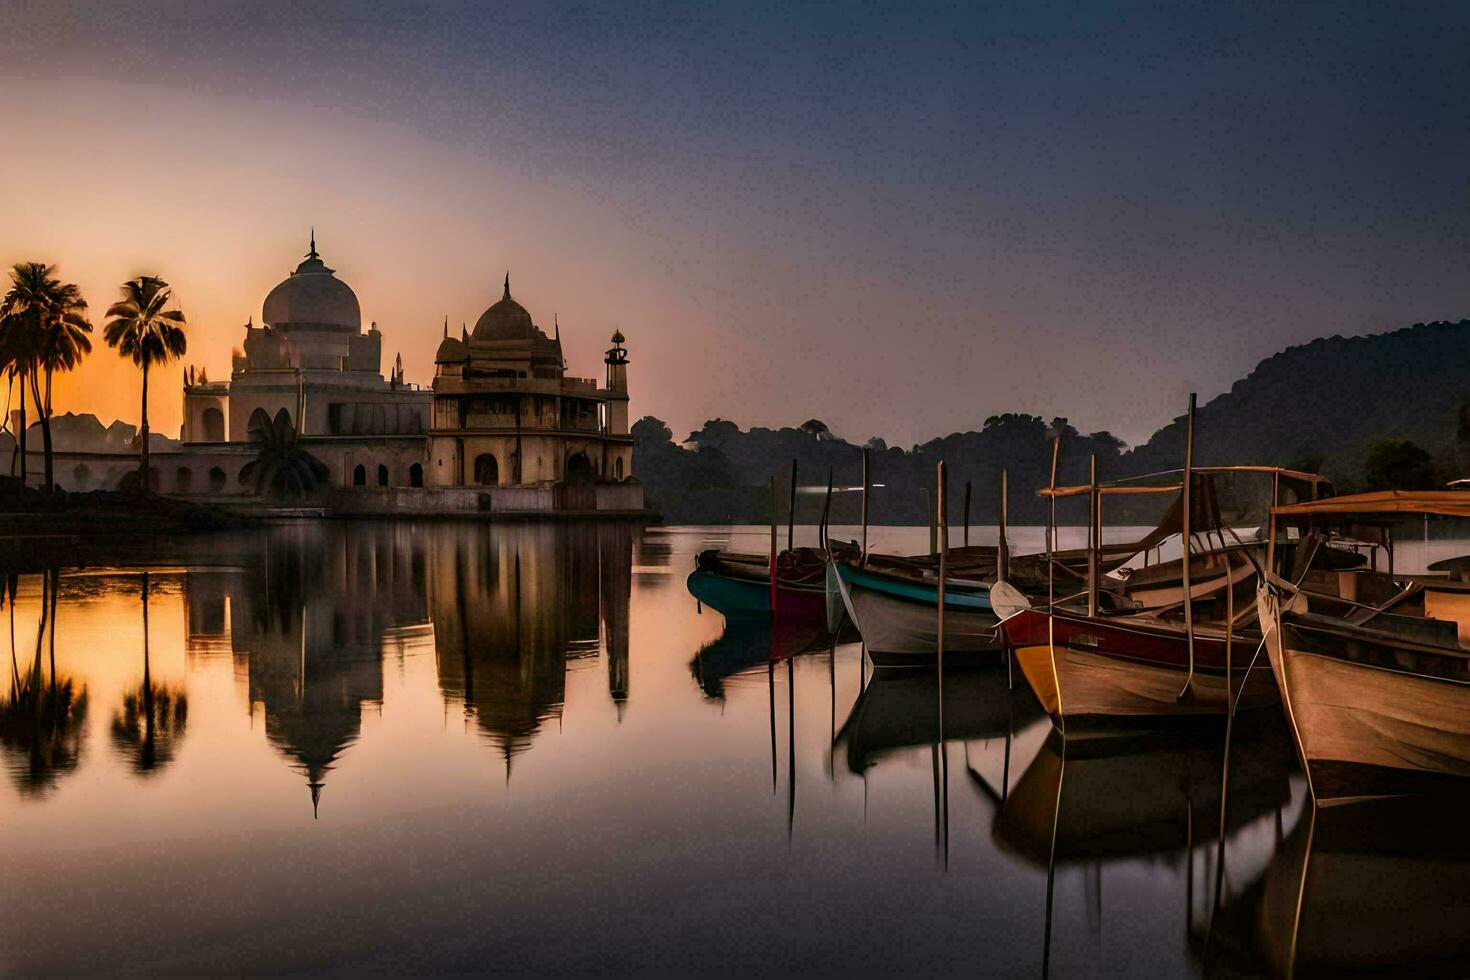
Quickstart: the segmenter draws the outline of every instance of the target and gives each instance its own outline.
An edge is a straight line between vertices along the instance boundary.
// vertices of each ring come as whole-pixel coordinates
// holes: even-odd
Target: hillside
[[[1344,490],[1362,485],[1368,449],[1384,438],[1407,439],[1431,452],[1440,475],[1470,475],[1470,459],[1456,458],[1460,405],[1470,397],[1470,321],[1421,324],[1377,336],[1325,338],[1275,354],[1197,412],[1196,459],[1199,464],[1269,463],[1319,468]],[[1108,432],[1080,434],[1064,420],[1008,414],[988,418],[981,430],[956,433],[903,450],[872,441],[873,480],[885,486],[874,494],[871,517],[875,523],[924,523],[927,519],[925,488],[933,486],[935,462],[944,458],[951,476],[951,520],[960,520],[964,484],[972,482],[972,521],[988,524],[997,512],[1000,468],[1010,469],[1013,520],[1041,521],[1046,511],[1032,491],[1047,482],[1050,456],[1049,431],[1063,432],[1061,482],[1085,482],[1088,455],[1097,453],[1100,476],[1110,478],[1178,467],[1183,458],[1184,418],[1174,419],[1130,452]],[[837,437],[816,419],[795,428],[741,430],[734,422],[713,419],[678,446],[662,421],[647,417],[635,425],[635,471],[644,482],[651,503],[671,522],[765,521],[769,512],[769,479],[775,476],[784,515],[790,460],[799,460],[799,484],[824,486],[829,466],[838,485],[855,485],[861,480],[861,446]],[[857,520],[856,494],[837,497],[834,522]],[[816,521],[821,505],[820,494],[808,494],[798,502],[799,521]]]

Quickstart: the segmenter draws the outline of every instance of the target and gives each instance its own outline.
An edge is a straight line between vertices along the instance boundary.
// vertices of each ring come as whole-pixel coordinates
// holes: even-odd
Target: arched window
[[[389,483],[389,471],[387,466],[383,464],[379,464],[377,468],[377,485],[386,487]]]
[[[221,492],[225,489],[227,478],[225,471],[219,467],[214,467],[210,469],[208,476],[209,490],[212,494]]]
[[[179,466],[176,471],[176,481],[175,485],[177,493],[189,493],[192,488],[192,473],[190,469],[184,466]]]
[[[624,476],[624,463],[622,457],[620,456],[615,459],[614,466],[614,475],[615,479],[621,481]]]
[[[218,407],[207,407],[201,415],[202,427],[202,436],[204,441],[215,442],[225,442],[225,422],[223,412]]]
[[[493,454],[482,454],[476,457],[474,464],[474,480],[477,485],[498,485],[498,464]]]
[[[352,481],[354,486],[366,486],[366,469],[364,465],[359,464],[354,468]]]
[[[592,482],[595,476],[592,465],[585,453],[579,452],[570,456],[567,460],[565,470],[565,481],[571,483],[581,483]]]
[[[409,472],[411,487],[423,487],[423,466],[417,462],[411,465]]]

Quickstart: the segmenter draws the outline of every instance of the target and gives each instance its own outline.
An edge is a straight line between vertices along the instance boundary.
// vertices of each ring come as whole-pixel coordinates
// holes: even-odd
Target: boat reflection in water
[[[938,673],[932,670],[877,670],[859,695],[837,738],[846,746],[848,770],[858,775],[881,761],[884,757],[899,750],[944,742],[1007,738],[1044,715],[1038,703],[1028,690],[1008,687],[1005,666],[946,671],[943,676],[942,717]]]
[[[363,711],[382,705],[384,656],[433,649],[441,697],[463,711],[499,750],[509,775],[511,760],[562,707],[566,670],[597,656],[605,639],[609,660],[609,696],[620,706],[628,696],[628,611],[633,530],[621,525],[558,527],[548,525],[486,526],[373,524],[369,525],[294,525],[271,528],[247,547],[243,567],[191,570],[184,581],[187,648],[192,657],[229,652],[246,679],[248,702],[262,707],[267,738],[305,779],[316,808],[328,773],[360,734]]]
[[[1050,731],[1040,750],[1008,793],[990,791],[1000,802],[991,831],[997,849],[1047,873],[1043,969],[1048,969],[1052,945],[1055,880],[1058,870],[1078,866],[1091,875],[1089,920],[1101,924],[1102,870],[1110,864],[1141,860],[1186,862],[1185,921],[1193,938],[1198,901],[1211,874],[1202,872],[1196,885],[1197,851],[1218,859],[1216,846],[1263,816],[1280,813],[1292,800],[1292,759],[1288,733],[1267,715],[1259,714],[1236,725],[1231,752],[1237,762],[1229,774],[1228,805],[1222,807],[1222,768],[1225,752],[1222,740],[1189,735],[1100,738],[1068,743],[1057,730]]]
[[[1283,976],[1391,971],[1402,974],[1464,976],[1470,947],[1470,839],[1465,826],[1468,799],[1404,797],[1321,808],[1308,807],[1263,874],[1220,908],[1210,939],[1211,956],[1205,965]]]

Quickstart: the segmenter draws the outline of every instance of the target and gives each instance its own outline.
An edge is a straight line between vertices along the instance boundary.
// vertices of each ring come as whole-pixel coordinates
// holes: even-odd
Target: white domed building
[[[308,254],[295,270],[267,294],[262,307],[262,326],[247,323],[241,352],[235,353],[229,383],[211,382],[192,373],[186,374],[183,442],[191,447],[203,443],[249,443],[252,421],[271,420],[284,410],[298,436],[332,470],[332,483],[347,486],[422,486],[424,438],[432,396],[428,391],[404,383],[398,365],[386,380],[381,373],[382,335],[374,322],[365,333],[356,293],[322,261],[313,237]]]

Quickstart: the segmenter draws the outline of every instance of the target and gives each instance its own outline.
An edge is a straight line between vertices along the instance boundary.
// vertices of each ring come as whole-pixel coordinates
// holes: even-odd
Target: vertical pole
[[[824,552],[829,549],[827,529],[829,524],[833,489],[833,471],[830,465],[825,498],[819,529],[819,543]]]
[[[1009,554],[1007,538],[1008,510],[1008,470],[1002,467],[999,512],[999,539],[997,555],[997,578],[1003,580],[1008,579],[1009,565]],[[967,484],[967,501],[968,499],[968,482]]]
[[[1096,456],[1094,452],[1090,458],[1089,483],[1088,565],[1087,580],[1088,599],[1087,604],[1087,613],[1089,617],[1096,616],[1098,611],[1098,580],[1099,572],[1098,557],[1097,524],[1096,519],[1099,495],[1096,472]]]
[[[777,602],[777,551],[778,547],[777,530],[777,504],[776,481],[773,475],[770,479],[770,528],[769,585],[771,613],[774,621]]]
[[[944,621],[948,551],[947,543],[948,537],[945,515],[946,474],[944,460],[937,463],[936,480],[937,522],[942,531],[939,538],[937,589],[937,638],[936,649],[939,691],[938,702],[942,728],[943,706],[943,681]]]
[[[1054,570],[1053,555],[1055,547],[1056,527],[1056,498],[1055,494],[1060,442],[1060,432],[1054,437],[1049,482],[1049,520],[1047,532],[1048,605],[1049,617],[1054,607]]]
[[[870,450],[865,447],[862,451],[862,485],[861,518],[861,561],[866,564],[868,548],[867,537],[869,517],[870,485],[871,481],[870,468]]]
[[[932,557],[938,554],[937,507],[936,492],[929,491],[926,487],[926,507],[928,511],[929,533],[929,553]]]
[[[1274,509],[1279,503],[1279,493],[1280,475],[1279,471],[1273,475],[1271,502],[1268,508],[1268,538],[1266,570],[1271,573],[1275,573],[1275,522]],[[1261,627],[1265,629],[1265,623]]]
[[[786,546],[788,551],[792,550],[794,546],[794,521],[797,493],[797,479],[798,473],[797,460],[793,458],[791,466],[787,535],[787,542]]]
[[[1186,425],[1186,440],[1182,490],[1182,582],[1184,594],[1184,607],[1188,662],[1188,673],[1184,687],[1179,696],[1181,700],[1189,691],[1195,668],[1195,641],[1191,590],[1192,483],[1193,449],[1196,405],[1196,393],[1190,393]]]
[[[970,512],[971,490],[971,481],[967,480],[965,486],[963,524],[963,546],[968,548],[969,544]]]

